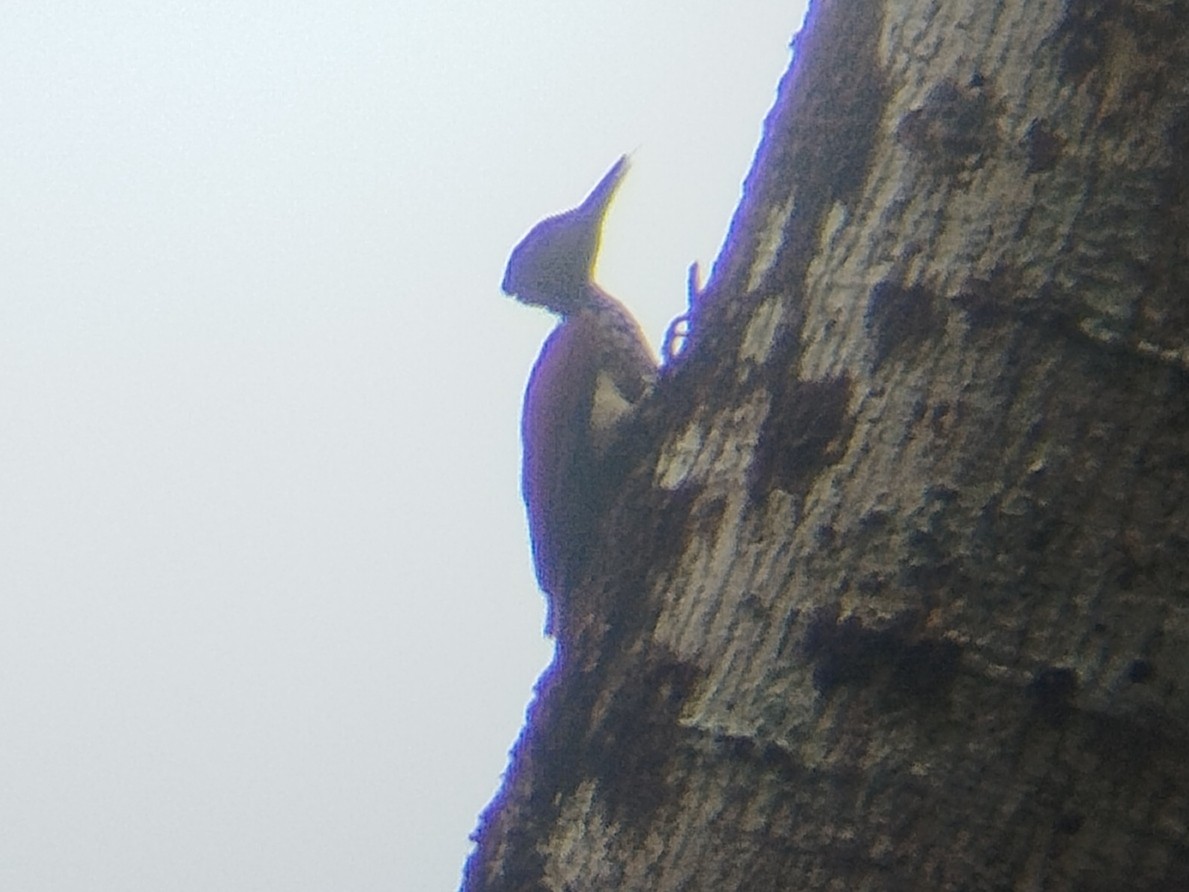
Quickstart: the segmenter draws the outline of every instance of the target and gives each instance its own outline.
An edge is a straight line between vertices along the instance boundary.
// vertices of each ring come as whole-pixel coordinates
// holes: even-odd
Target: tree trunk
[[[464,886],[478,890],[1189,889],[1189,340],[1185,324],[1189,286],[1189,3],[1037,1],[820,2],[814,4],[783,82],[725,252],[693,306],[686,345],[638,416],[618,494],[604,517],[587,574],[558,610],[558,658],[544,677],[501,792],[483,816]]]

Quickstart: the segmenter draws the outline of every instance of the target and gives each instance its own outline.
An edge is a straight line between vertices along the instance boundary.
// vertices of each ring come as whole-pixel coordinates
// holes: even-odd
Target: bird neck
[[[618,316],[622,315],[631,316],[625,305],[593,282],[588,280],[577,291],[571,298],[564,302],[564,307],[560,312],[565,319],[583,313],[599,316],[612,315]]]

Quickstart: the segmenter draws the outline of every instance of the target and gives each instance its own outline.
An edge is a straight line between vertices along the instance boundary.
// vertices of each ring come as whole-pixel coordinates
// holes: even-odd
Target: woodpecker
[[[591,280],[606,210],[628,167],[627,155],[620,157],[579,206],[538,223],[511,252],[501,290],[526,304],[543,307],[560,316],[560,323],[548,337],[534,365],[526,388],[521,428],[523,451],[522,485],[539,585],[555,601],[569,590],[583,566],[607,487],[607,457],[627,416],[655,381],[657,366],[639,325],[625,307]]]

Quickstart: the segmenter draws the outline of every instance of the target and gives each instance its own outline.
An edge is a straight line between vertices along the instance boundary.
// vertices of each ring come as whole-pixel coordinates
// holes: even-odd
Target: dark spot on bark
[[[824,548],[829,548],[837,541],[837,530],[833,525],[827,524],[820,524],[814,532],[814,537],[818,546]]]
[[[1189,115],[1182,111],[1173,115],[1165,129],[1165,140],[1172,156],[1176,158],[1184,158],[1189,152]]]
[[[1083,0],[1066,0],[1063,19],[1052,34],[1059,47],[1058,74],[1061,80],[1081,83],[1098,65],[1105,51],[1107,39],[1104,24],[1108,16],[1107,10],[1114,5],[1111,1],[1090,3]]]
[[[1047,550],[1059,532],[1059,523],[1054,520],[1040,520],[1035,527],[1028,531],[1024,537],[1023,544],[1026,550],[1033,553],[1041,553]]]
[[[666,780],[670,762],[678,751],[683,732],[678,720],[685,703],[703,673],[695,664],[662,655],[625,674],[628,683],[615,694],[607,719],[594,730],[586,748],[591,763],[589,774],[597,779],[612,819],[646,827],[670,793]]]
[[[760,754],[761,762],[767,767],[785,775],[794,775],[800,772],[800,765],[791,752],[783,747],[770,742],[763,747]]]
[[[932,484],[925,490],[925,502],[928,504],[939,504],[948,506],[955,503],[959,496],[959,491],[953,487],[943,484]],[[944,408],[948,413],[948,404],[942,403],[937,408]]]
[[[1057,817],[1052,828],[1058,833],[1066,835],[1072,835],[1078,832],[1084,824],[1084,816],[1077,813],[1065,813]]]
[[[1019,276],[1014,268],[1000,264],[986,277],[971,277],[966,280],[961,290],[954,298],[954,303],[962,310],[971,329],[977,331],[1008,321],[1016,307],[1021,303]]]
[[[895,662],[892,674],[892,692],[903,694],[915,700],[939,700],[947,694],[957,671],[961,654],[961,647],[955,642],[939,639],[923,639],[905,647]]]
[[[1141,574],[1141,568],[1133,561],[1124,555],[1121,566],[1116,576],[1116,584],[1122,591],[1130,591],[1134,588]]]
[[[1028,686],[1028,692],[1032,700],[1034,709],[1051,725],[1060,726],[1066,722],[1075,710],[1073,700],[1078,688],[1077,674],[1072,670],[1064,667],[1048,667],[1038,672]]]
[[[901,118],[896,131],[897,140],[915,156],[932,164],[941,172],[951,174],[979,167],[982,159],[993,149],[997,139],[993,123],[991,99],[981,76],[963,87],[951,81],[943,81],[930,90],[922,105],[909,111]]]
[[[852,384],[847,376],[818,381],[787,380],[774,392],[771,406],[761,429],[749,476],[749,490],[753,501],[760,501],[775,488],[802,497],[819,472],[839,460],[845,452],[854,424],[848,409]]]
[[[966,282],[963,290],[955,296],[954,303],[964,311],[967,322],[972,328],[979,329],[987,327],[1002,315],[1002,307],[992,279],[980,278],[970,278]]]
[[[684,484],[674,490],[663,493],[656,508],[653,540],[648,550],[656,563],[664,562],[670,564],[675,563],[687,549],[693,532],[692,514],[697,498],[702,493],[702,486]]]
[[[1131,682],[1136,683],[1143,683],[1149,681],[1153,676],[1155,671],[1153,666],[1149,661],[1141,659],[1136,659],[1130,665],[1128,669],[1128,677]]]
[[[692,532],[705,537],[715,535],[726,507],[726,498],[721,495],[710,499],[706,499],[698,504],[696,511],[691,514]]]
[[[1032,174],[1051,170],[1060,160],[1064,151],[1065,140],[1050,129],[1047,121],[1037,118],[1032,121],[1022,141],[1022,145],[1028,157],[1026,172]]]
[[[945,435],[947,431],[947,421],[951,413],[951,404],[943,401],[936,404],[933,408],[930,419],[930,427],[934,436],[941,437]]]
[[[857,581],[855,587],[861,593],[868,596],[873,596],[878,594],[884,589],[886,582],[886,576],[881,572],[871,572],[860,577]]]
[[[907,612],[886,628],[874,629],[863,626],[856,616],[838,622],[836,607],[818,611],[807,625],[802,647],[805,658],[814,663],[813,684],[820,695],[827,695],[841,685],[869,685],[879,682],[885,687],[888,707],[939,702],[947,695],[957,670],[961,653],[961,646],[947,640],[917,637],[913,629],[919,625],[921,613]]]
[[[928,409],[928,402],[924,397],[918,396],[913,402],[910,417],[911,423],[915,425],[923,419]]]
[[[752,738],[740,735],[722,734],[716,738],[716,743],[724,755],[728,758],[742,760],[749,760],[754,758],[757,748],[756,741]]]
[[[902,583],[905,588],[917,589],[921,593],[923,609],[929,610],[936,606],[937,593],[952,589],[955,580],[960,579],[955,563],[942,559],[941,554],[946,554],[935,539],[927,544],[932,554],[909,566],[900,574]]]
[[[793,779],[802,773],[800,765],[794,754],[774,742],[763,742],[748,736],[723,734],[716,739],[716,743],[727,757],[737,760],[758,763],[768,770],[780,775],[786,779]]]
[[[864,319],[867,332],[873,342],[873,369],[877,370],[891,354],[901,350],[913,350],[929,339],[942,324],[934,295],[922,286],[916,285],[906,287],[891,281],[885,280],[876,284],[870,292]]]
[[[858,525],[861,530],[866,533],[875,532],[887,528],[891,520],[891,516],[890,512],[882,508],[871,508],[862,515],[859,519]]]
[[[842,649],[856,650],[853,639],[863,631],[857,619],[851,616],[839,623],[837,606],[826,606],[815,611],[808,621],[802,643],[802,651],[807,661],[816,663],[813,679],[815,689],[820,693],[827,693],[836,686],[851,678],[860,678],[870,671],[869,667],[859,666],[856,661],[843,660]]]
[[[867,129],[882,116],[888,93],[883,69],[874,64],[874,57],[866,70],[856,71],[858,78],[845,78],[837,85],[845,91],[836,96],[837,102],[833,106],[834,117],[843,127],[831,127],[830,131],[836,131],[834,138],[821,144],[829,151],[836,152],[833,163],[829,164],[831,178],[828,184],[832,200],[850,203],[867,178],[867,171],[878,128]],[[845,108],[848,113],[842,117],[836,113]]]
[[[1103,53],[1104,34],[1098,28],[1085,28],[1074,33],[1069,34],[1061,52],[1059,67],[1059,76],[1064,80],[1081,83],[1085,78],[1097,65]]]

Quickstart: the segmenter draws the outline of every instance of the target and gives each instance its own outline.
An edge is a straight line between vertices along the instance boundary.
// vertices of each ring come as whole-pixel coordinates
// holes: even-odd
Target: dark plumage
[[[529,377],[522,419],[523,461],[522,482],[538,579],[543,590],[556,597],[570,590],[583,566],[605,494],[605,459],[623,420],[655,379],[656,364],[638,325],[624,306],[591,281],[604,213],[627,168],[627,156],[621,157],[578,208],[543,220],[529,232],[511,253],[503,284],[504,291],[529,304],[542,306],[562,316],[559,324],[546,341]]]

